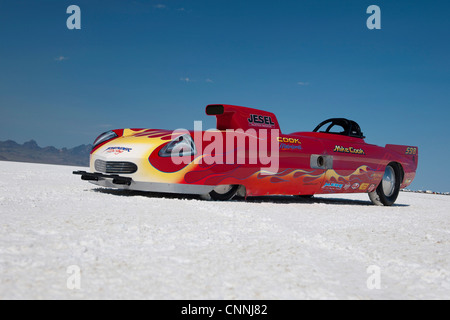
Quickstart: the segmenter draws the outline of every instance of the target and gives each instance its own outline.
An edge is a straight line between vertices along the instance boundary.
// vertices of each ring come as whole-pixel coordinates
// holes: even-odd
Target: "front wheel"
[[[220,201],[224,201],[231,200],[237,193],[239,186],[240,185],[219,185],[221,186],[217,186],[214,190],[209,193],[210,198],[213,200]]]
[[[386,168],[382,180],[375,191],[369,193],[369,197],[375,205],[384,206],[389,206],[393,205],[397,198],[400,190],[401,178],[401,172],[399,167],[395,164],[389,164]]]

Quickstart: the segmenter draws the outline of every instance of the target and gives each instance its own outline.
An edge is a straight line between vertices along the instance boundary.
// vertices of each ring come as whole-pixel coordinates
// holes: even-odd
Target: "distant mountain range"
[[[35,163],[52,164],[63,165],[82,166],[89,167],[89,156],[93,146],[91,145],[82,145],[69,149],[65,148],[59,149],[51,146],[42,148],[38,146],[37,142],[33,140],[28,141],[23,144],[19,144],[11,140],[6,141],[0,141],[0,160],[5,161],[30,162]]]

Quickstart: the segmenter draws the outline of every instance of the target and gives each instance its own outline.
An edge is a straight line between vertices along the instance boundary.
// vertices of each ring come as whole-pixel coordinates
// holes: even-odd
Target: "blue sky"
[[[312,130],[322,120],[333,117],[347,117],[360,123],[367,142],[382,145],[387,143],[418,145],[420,150],[419,171],[411,188],[450,191],[450,173],[444,164],[450,157],[448,145],[450,110],[450,1],[384,1],[372,0],[312,1],[159,0],[111,1],[47,0],[36,1],[0,0],[0,140],[12,139],[22,143],[33,138],[42,146],[71,147],[92,142],[99,133],[113,128],[136,127],[163,128],[193,128],[193,120],[203,120],[205,129],[214,127],[215,121],[204,114],[204,107],[211,103],[225,103],[264,109],[275,113],[284,133]],[[81,30],[68,30],[66,8],[73,3],[81,8]],[[381,8],[381,30],[368,30],[366,8],[373,3]]]

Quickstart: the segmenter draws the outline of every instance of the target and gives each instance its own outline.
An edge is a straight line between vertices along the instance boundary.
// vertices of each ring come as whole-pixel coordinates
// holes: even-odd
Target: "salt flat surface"
[[[0,161],[0,299],[450,299],[450,196],[407,193],[401,193],[395,207],[378,207],[371,205],[367,194],[318,196],[311,200],[300,200],[290,197],[252,198],[246,201],[216,202],[188,198],[101,189],[71,174],[75,167],[7,162]],[[366,282],[374,276],[372,265],[379,271],[379,289],[369,289]],[[72,288],[74,274],[71,265],[80,269],[80,288]]]

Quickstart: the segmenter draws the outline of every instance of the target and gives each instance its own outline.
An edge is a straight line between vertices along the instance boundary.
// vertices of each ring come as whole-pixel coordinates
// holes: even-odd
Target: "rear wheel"
[[[219,185],[221,186],[217,186],[214,190],[209,193],[210,198],[213,200],[220,201],[224,201],[231,200],[236,194],[238,190],[239,186],[240,185]]]
[[[401,178],[401,169],[395,163],[391,163],[386,167],[384,175],[382,180],[375,191],[369,193],[369,197],[375,205],[386,206],[391,206],[396,200],[398,196],[400,190]]]

